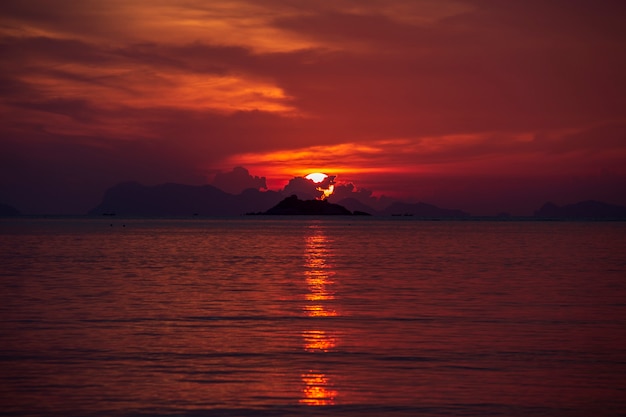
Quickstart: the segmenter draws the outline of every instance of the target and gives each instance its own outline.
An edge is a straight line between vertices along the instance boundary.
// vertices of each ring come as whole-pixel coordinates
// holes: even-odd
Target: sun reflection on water
[[[335,299],[335,294],[332,288],[334,283],[331,278],[334,273],[329,262],[331,255],[329,248],[329,241],[321,228],[312,225],[311,229],[312,233],[306,238],[305,259],[305,277],[308,291],[304,297],[306,302],[303,308],[305,316],[318,318],[339,316],[338,312],[327,304]],[[310,370],[301,375],[304,386],[302,391],[303,395],[299,402],[304,405],[313,406],[320,406],[333,405],[338,394],[326,373],[319,370]],[[302,336],[304,343],[304,350],[311,353],[320,353],[329,352],[337,346],[337,337],[333,333],[317,328],[302,331]]]
[[[302,375],[302,379],[305,384],[305,387],[303,391],[305,397],[300,400],[300,403],[305,405],[316,406],[333,405],[335,398],[337,395],[337,391],[329,387],[330,384],[326,374],[313,371],[310,371]]]
[[[330,279],[334,274],[327,260],[329,253],[327,246],[328,242],[326,237],[320,229],[314,229],[315,233],[307,237],[305,254],[306,268],[305,275],[308,288],[308,292],[305,296],[306,300],[312,302],[305,305],[304,310],[308,316],[317,317],[329,317],[336,316],[337,312],[329,308],[322,302],[334,300],[334,293],[330,288],[334,282]]]
[[[336,338],[323,330],[307,330],[303,332],[303,336],[305,344],[305,350],[310,352],[314,352],[318,351],[327,352],[336,346]]]

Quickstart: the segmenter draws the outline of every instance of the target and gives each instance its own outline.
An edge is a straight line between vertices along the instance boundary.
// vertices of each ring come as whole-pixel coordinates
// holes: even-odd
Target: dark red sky
[[[281,188],[293,177],[320,170],[373,192],[483,214],[529,214],[549,199],[560,205],[592,198],[626,206],[626,4],[621,0],[465,0],[241,1],[11,0],[0,3],[0,202],[11,204],[26,213],[84,213],[99,203],[105,189],[121,181],[134,180],[148,185],[166,182],[210,184],[215,173],[244,165],[253,175],[266,176],[271,189]]]

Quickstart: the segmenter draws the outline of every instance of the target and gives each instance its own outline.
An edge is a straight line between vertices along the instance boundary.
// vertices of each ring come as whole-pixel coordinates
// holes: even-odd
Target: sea
[[[425,221],[407,217],[270,217],[148,219],[111,217],[4,218],[0,220],[0,416],[424,416],[626,416],[626,222],[494,220]]]

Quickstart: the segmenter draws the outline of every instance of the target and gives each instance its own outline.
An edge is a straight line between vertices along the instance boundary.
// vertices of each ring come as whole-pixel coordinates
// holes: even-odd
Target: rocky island
[[[368,213],[357,211],[352,212],[341,205],[331,203],[326,200],[300,200],[296,195],[292,195],[284,199],[275,206],[264,212],[254,214],[271,215],[369,215]]]

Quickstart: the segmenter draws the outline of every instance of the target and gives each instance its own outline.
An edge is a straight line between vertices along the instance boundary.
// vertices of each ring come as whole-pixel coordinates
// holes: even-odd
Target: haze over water
[[[626,222],[430,222],[402,219],[254,218],[224,220],[58,219],[24,219],[0,220],[0,399],[5,415],[273,415],[465,415],[618,416],[626,411]]]

